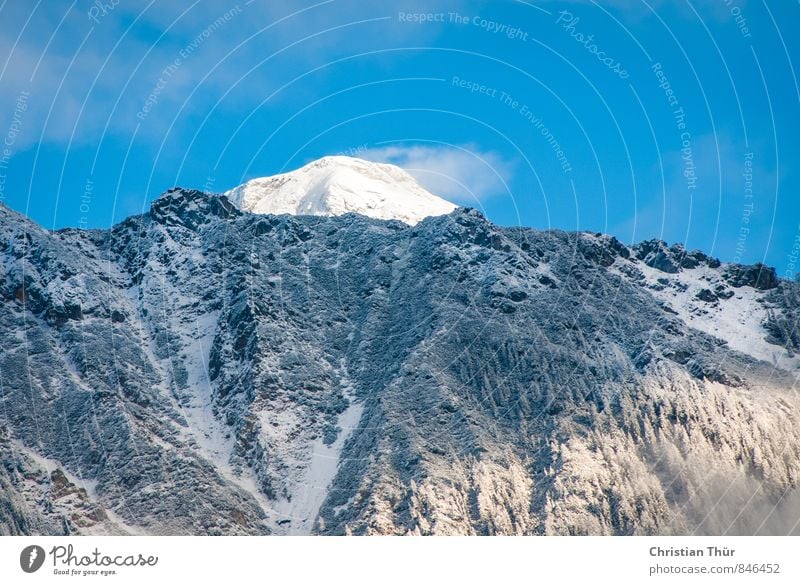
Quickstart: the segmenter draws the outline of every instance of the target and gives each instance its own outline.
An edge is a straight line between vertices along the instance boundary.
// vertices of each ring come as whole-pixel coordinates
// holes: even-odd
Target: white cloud
[[[398,10],[422,10],[423,0],[393,0],[387,3],[366,3],[356,0],[276,0],[268,2],[200,2],[190,0],[120,3],[93,20],[88,16],[94,2],[74,3],[70,0],[50,0],[45,6],[0,2],[0,99],[0,137],[10,126],[16,101],[23,90],[31,94],[15,147],[19,152],[40,142],[84,144],[96,144],[105,129],[127,140],[141,124],[138,139],[157,146],[168,131],[189,133],[194,127],[191,116],[202,117],[225,95],[219,107],[244,118],[266,95],[306,70],[347,55],[386,47],[425,44],[438,33],[435,27],[399,26],[394,19]],[[143,122],[137,115],[165,72],[188,47],[194,48],[167,77],[156,104]],[[230,12],[231,18],[218,26],[216,21]],[[286,98],[286,91],[270,99],[276,102]],[[261,63],[272,54],[275,59]]]
[[[359,157],[376,162],[382,162],[394,164],[406,170],[429,191],[453,202],[475,206],[487,198],[509,192],[508,184],[512,176],[513,164],[494,152],[481,150],[474,145],[417,145],[396,145],[369,149],[358,153]]]

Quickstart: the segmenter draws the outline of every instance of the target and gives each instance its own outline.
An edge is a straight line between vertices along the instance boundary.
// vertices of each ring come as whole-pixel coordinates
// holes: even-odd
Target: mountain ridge
[[[44,231],[12,211],[0,214],[3,335],[19,341],[0,357],[6,425],[1,435],[3,502],[0,530],[13,533],[364,534],[629,534],[716,533],[787,532],[797,528],[780,520],[795,517],[800,445],[796,389],[798,287],[762,267],[740,267],[653,241],[629,248],[610,236],[494,226],[477,211],[463,208],[410,225],[349,214],[334,217],[257,215],[241,211],[223,197],[178,189],[155,201],[149,211],[103,231]],[[734,324],[715,332],[710,328],[731,318]],[[739,319],[754,330],[743,337]]]

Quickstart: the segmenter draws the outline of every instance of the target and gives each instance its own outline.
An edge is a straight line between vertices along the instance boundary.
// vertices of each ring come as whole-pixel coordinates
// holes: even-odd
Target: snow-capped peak
[[[269,177],[253,179],[225,193],[229,200],[242,210],[263,214],[320,215],[328,216],[355,213],[379,219],[394,219],[413,225],[426,217],[447,214],[458,206],[430,193],[418,184],[412,176],[399,167],[389,164],[377,163],[346,156],[328,156],[312,162],[294,171]]]

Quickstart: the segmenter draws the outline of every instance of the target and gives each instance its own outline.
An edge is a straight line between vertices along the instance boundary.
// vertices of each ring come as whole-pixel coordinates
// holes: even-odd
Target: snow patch
[[[647,289],[654,296],[675,312],[680,319],[689,326],[702,332],[726,341],[730,348],[788,371],[800,367],[800,358],[789,355],[785,349],[766,342],[767,333],[763,326],[769,316],[764,301],[765,292],[748,286],[736,288],[729,287],[733,294],[729,299],[721,298],[714,302],[706,302],[698,298],[698,293],[704,289],[713,290],[717,285],[726,284],[719,269],[703,266],[691,269],[683,269],[676,274],[668,274],[637,261],[636,266],[644,275]]]
[[[349,406],[337,417],[337,426],[340,430],[335,442],[326,446],[321,436],[310,444],[310,455],[293,486],[293,490],[288,499],[279,500],[275,506],[275,511],[289,521],[285,526],[285,533],[292,535],[306,535],[311,533],[320,509],[327,496],[329,487],[336,475],[339,466],[341,453],[345,443],[360,422],[364,407],[351,394],[351,387],[346,387],[345,395],[349,400]],[[268,424],[263,428],[269,428]]]

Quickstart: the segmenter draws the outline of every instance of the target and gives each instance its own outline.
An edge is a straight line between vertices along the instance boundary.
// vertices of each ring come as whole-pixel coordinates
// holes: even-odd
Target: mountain
[[[280,214],[333,216],[354,213],[380,219],[396,219],[412,225],[427,217],[450,213],[456,206],[426,191],[405,171],[395,165],[376,163],[345,156],[330,156],[314,161],[293,172],[252,180],[224,194],[230,201],[243,210],[261,214]]]
[[[800,285],[780,279],[770,267],[733,265],[656,240],[629,247],[607,235],[497,227],[475,210],[460,208],[412,224],[355,214],[263,215],[240,209],[243,200],[176,188],[154,201],[149,212],[108,229],[47,231],[0,204],[0,403],[0,534],[763,534],[798,533],[800,464],[799,332]]]

